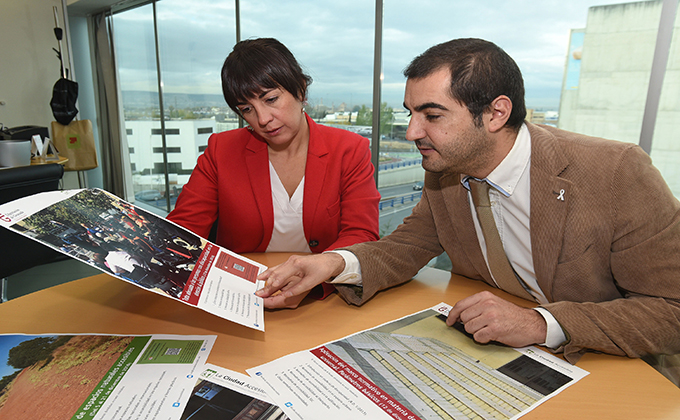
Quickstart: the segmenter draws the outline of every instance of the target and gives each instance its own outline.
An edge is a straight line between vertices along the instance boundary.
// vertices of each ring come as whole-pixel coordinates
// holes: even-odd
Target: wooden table
[[[149,334],[155,333],[217,335],[217,340],[209,358],[211,363],[241,372],[293,352],[307,349],[430,307],[442,301],[452,304],[463,297],[490,288],[481,282],[455,277],[444,271],[426,268],[412,281],[402,286],[383,291],[361,308],[347,305],[336,293],[323,301],[305,300],[297,310],[268,311],[265,315],[265,334],[230,322],[200,310],[147,291],[105,274],[78,280],[43,290],[0,304],[0,333],[82,333]],[[588,376],[523,417],[527,419],[680,419],[680,390],[655,370],[641,360],[607,355],[588,353],[578,362],[578,366],[590,372]],[[247,256],[270,267],[285,260],[287,254],[251,254]],[[531,303],[495,290],[499,294],[511,301],[527,306]]]

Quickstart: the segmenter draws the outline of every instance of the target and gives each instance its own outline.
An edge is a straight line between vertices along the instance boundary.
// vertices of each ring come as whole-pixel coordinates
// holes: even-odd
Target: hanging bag
[[[53,142],[60,156],[68,158],[68,161],[64,165],[64,169],[68,171],[77,171],[93,169],[98,166],[97,156],[93,134],[92,124],[90,120],[73,120],[67,125],[63,125],[55,121],[51,123]]]

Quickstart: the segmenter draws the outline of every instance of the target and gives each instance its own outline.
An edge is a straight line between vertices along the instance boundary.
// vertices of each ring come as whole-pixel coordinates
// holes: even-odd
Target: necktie
[[[521,281],[512,268],[505,252],[494,220],[489,198],[489,184],[484,181],[480,181],[470,178],[469,183],[473,201],[484,238],[486,243],[489,268],[495,280],[500,288],[514,295],[533,301],[534,299],[524,288],[520,283]]]

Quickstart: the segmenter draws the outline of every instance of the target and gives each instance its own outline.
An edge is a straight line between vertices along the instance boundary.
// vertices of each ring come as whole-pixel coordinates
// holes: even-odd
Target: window
[[[166,135],[178,135],[180,134],[180,130],[178,129],[166,129],[165,132]],[[157,128],[151,130],[151,134],[154,135],[161,135],[163,134],[163,130],[159,128]]]
[[[153,149],[153,153],[163,153],[164,151],[168,153],[181,153],[181,147],[166,147],[165,149],[161,147],[154,147]]]
[[[405,138],[409,118],[402,106],[405,82],[402,71],[414,57],[436,43],[459,37],[480,37],[500,45],[516,60],[524,76],[529,121],[552,125],[573,131],[624,141],[638,142],[663,0],[632,3],[609,0],[577,0],[567,3],[549,0],[538,7],[527,1],[495,4],[428,0],[416,7],[407,0],[384,0],[382,25],[376,33],[375,3],[358,0],[341,2],[240,0],[241,40],[253,37],[274,37],[285,43],[314,80],[308,94],[306,112],[319,123],[347,129],[372,138],[372,112],[379,112],[379,189],[383,198],[381,205],[381,235],[392,231],[418,202],[424,173],[417,148]],[[115,14],[116,47],[126,123],[135,188],[169,190],[170,183],[185,184],[199,154],[206,150],[206,134],[237,128],[238,119],[221,98],[220,67],[236,40],[235,5],[230,1],[206,0],[198,6],[178,0],[164,0],[151,4]],[[654,134],[651,154],[676,195],[680,197],[680,147],[672,134],[677,130],[677,93],[678,47],[672,43]],[[373,110],[374,34],[381,34],[382,65],[379,110]],[[182,162],[173,179],[159,172],[152,155],[174,153],[183,147]],[[153,19],[158,25],[158,44],[154,42]]]
[[[235,4],[218,0],[207,0],[197,4],[176,0],[164,0],[114,14],[114,31],[120,83],[128,142],[132,149],[137,151],[130,159],[135,192],[150,189],[169,192],[175,184],[180,187],[187,182],[201,147],[206,143],[205,134],[236,128],[239,124],[222,99],[219,71],[222,62],[235,43]],[[168,164],[168,173],[165,173],[165,165],[156,161],[159,152],[164,153],[167,162],[167,153],[178,153],[183,146],[187,146],[181,156],[182,162]],[[159,200],[155,205],[164,206],[163,210],[170,211],[176,198],[170,193],[170,204]],[[156,45],[154,30],[154,20],[158,29]],[[156,51],[161,61],[156,63]],[[157,77],[160,69],[161,81]]]

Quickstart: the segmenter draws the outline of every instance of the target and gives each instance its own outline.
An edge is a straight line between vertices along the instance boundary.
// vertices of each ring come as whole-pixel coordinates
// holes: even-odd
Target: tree
[[[384,134],[391,133],[392,125],[394,119],[392,107],[388,107],[386,101],[380,104],[380,133]],[[356,125],[367,126],[372,126],[372,110],[363,105],[362,105],[358,112],[358,115],[356,121]]]
[[[366,126],[371,126],[372,124],[372,111],[369,109],[364,105],[362,105],[358,112],[355,125]]]
[[[71,338],[70,336],[65,336],[61,337],[40,337],[23,342],[9,350],[7,364],[17,369],[23,369],[33,365],[37,362],[50,359],[54,350],[63,344]]]

